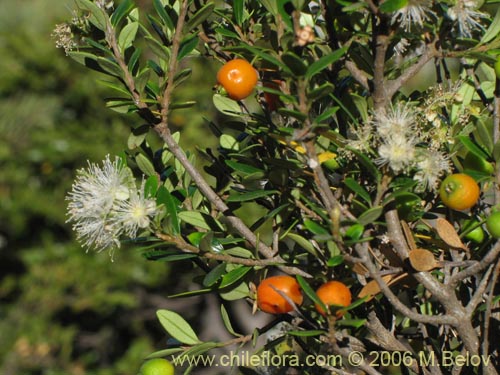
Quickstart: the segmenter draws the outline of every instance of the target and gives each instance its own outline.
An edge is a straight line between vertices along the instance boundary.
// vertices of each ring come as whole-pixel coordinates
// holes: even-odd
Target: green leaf
[[[318,256],[316,249],[314,247],[310,241],[303,237],[297,234],[293,233],[290,233],[286,234],[286,238],[287,237],[294,241],[298,245],[314,256]]]
[[[341,107],[331,107],[327,109],[322,113],[315,118],[314,121],[317,124],[319,124],[331,118],[340,108]]]
[[[97,57],[97,61],[99,66],[102,70],[103,72],[117,77],[121,77],[123,73],[121,69],[117,63],[116,62],[106,58],[101,57]]]
[[[316,294],[315,292],[303,277],[297,274],[296,278],[303,292],[311,299],[313,303],[317,304],[323,307],[326,312],[326,307]]]
[[[121,2],[120,3],[111,16],[111,22],[114,27],[116,27],[122,19],[130,13],[134,7],[135,6],[133,0],[125,0]]]
[[[112,82],[104,80],[97,80],[97,82],[98,82],[104,86],[110,88],[119,92],[122,94],[129,96],[130,96],[130,92],[121,84],[117,84],[114,82]]]
[[[199,41],[198,35],[194,34],[187,37],[181,42],[177,59],[180,60],[191,53],[197,46]]]
[[[124,26],[119,35],[118,39],[118,43],[119,47],[122,52],[123,53],[127,48],[131,46],[136,36],[139,27],[139,23],[137,22],[132,22]]]
[[[275,16],[278,14],[278,9],[276,0],[261,0],[262,5],[266,8],[268,12]]]
[[[336,255],[338,256],[334,256],[328,259],[327,264],[328,267],[334,267],[344,263],[344,256],[342,255]]]
[[[221,225],[212,218],[204,215],[200,212],[196,211],[182,211],[178,213],[178,217],[183,221],[196,227],[208,230],[212,229],[208,219],[210,219],[210,222],[215,222],[221,230]]]
[[[159,58],[163,60],[168,61],[170,57],[170,50],[156,39],[152,37],[146,36],[144,38],[152,52]]]
[[[340,59],[345,53],[347,49],[345,48],[341,48],[336,50],[330,54],[324,56],[310,65],[307,69],[307,71],[305,75],[307,79],[310,79],[332,64]]]
[[[280,14],[282,21],[286,24],[288,28],[292,30],[294,29],[293,24],[293,22],[291,16],[287,11],[284,6],[291,0],[277,0],[278,12]]]
[[[334,91],[334,87],[331,83],[327,82],[327,83],[315,88],[307,93],[307,97],[311,100],[316,100],[320,98],[322,98],[328,95]]]
[[[252,201],[257,199],[260,198],[279,193],[279,191],[275,190],[255,190],[257,191],[252,191],[240,194],[232,194],[228,197],[227,202],[241,202]]]
[[[181,348],[171,348],[169,349],[165,349],[154,352],[146,356],[145,359],[163,358],[169,356],[176,354],[183,351],[183,349]]]
[[[215,3],[213,2],[209,2],[197,11],[186,23],[184,30],[188,31],[192,31],[199,25],[203,22],[212,14],[215,7]]]
[[[225,163],[230,167],[236,171],[248,175],[263,172],[261,169],[251,166],[250,165],[237,162],[230,160],[225,160]]]
[[[239,300],[248,297],[249,293],[249,289],[247,284],[243,282],[236,287],[226,292],[221,292],[219,293],[221,297],[225,300],[230,301]]]
[[[180,224],[178,216],[178,205],[175,198],[171,194],[163,185],[158,189],[157,196],[157,204],[164,204],[170,221],[171,226],[172,234],[176,235],[180,233]]]
[[[87,67],[91,68],[92,62],[95,66],[95,64],[97,60],[97,56],[93,54],[85,52],[74,51],[70,51],[68,54],[72,59],[81,64]]]
[[[145,124],[133,129],[132,129],[131,133],[128,138],[127,143],[128,148],[131,150],[138,148],[144,141],[149,131],[150,127],[149,125]]]
[[[298,337],[314,337],[318,336],[323,335],[326,333],[324,330],[309,330],[305,331],[287,331],[287,334],[290,335]]]
[[[281,57],[282,60],[294,75],[299,77],[305,75],[308,69],[302,58],[291,52],[285,52]]]
[[[192,232],[194,233],[190,233],[187,237],[190,243],[193,245],[198,247],[199,246],[201,241],[205,234],[204,232]]]
[[[225,149],[230,150],[238,151],[239,149],[239,144],[237,140],[232,136],[228,134],[222,134],[219,141],[220,141],[220,146]]]
[[[376,220],[382,215],[383,211],[383,207],[381,206],[377,206],[369,209],[364,212],[358,217],[358,221],[361,225],[365,225],[373,223]]]
[[[380,181],[381,177],[381,173],[377,167],[374,164],[370,158],[369,158],[358,150],[348,147],[346,148],[357,156],[361,163],[376,180],[378,182]]]
[[[314,221],[313,221],[309,219],[305,219],[304,222],[304,226],[311,232],[316,235],[327,235],[331,233],[326,229]]]
[[[300,121],[304,121],[307,119],[307,115],[303,113],[298,111],[285,108],[279,108],[278,111],[281,115],[293,117]]]
[[[361,224],[356,223],[358,224],[354,224],[347,229],[345,233],[346,236],[352,240],[356,240],[355,241],[359,240],[362,236],[364,232],[364,226]]]
[[[204,287],[211,287],[218,282],[221,278],[226,272],[226,263],[220,263],[215,267],[208,273],[205,276],[202,283]]]
[[[232,31],[226,29],[222,27],[218,27],[214,29],[216,33],[222,36],[229,38],[235,39],[239,39],[239,38],[238,34]]]
[[[224,254],[230,255],[245,259],[254,258],[254,254],[250,251],[244,248],[240,247],[233,247],[224,251]]]
[[[290,69],[274,55],[270,54],[275,52],[271,50],[264,50],[260,48],[252,46],[245,44],[241,44],[236,47],[227,48],[226,50],[231,51],[238,51],[243,50],[247,51],[260,58],[266,61],[288,73],[292,73]]]
[[[192,73],[192,69],[190,68],[186,68],[181,70],[175,75],[174,80],[175,85],[178,85],[185,81],[186,79],[190,77]]]
[[[500,34],[500,6],[497,10],[496,14],[492,22],[481,39],[479,45],[481,45],[490,42]]]
[[[135,162],[136,162],[139,169],[147,176],[157,175],[154,167],[151,161],[145,156],[141,153],[138,153],[135,157]]]
[[[252,268],[253,267],[244,266],[240,266],[223,275],[221,283],[219,286],[220,289],[222,289],[231,285],[232,285],[242,279]]]
[[[237,337],[241,337],[242,335],[235,332],[233,327],[232,326],[229,315],[224,305],[225,304],[221,304],[221,316],[226,329],[229,333]]]
[[[174,23],[166,11],[161,1],[159,0],[153,0],[153,5],[155,9],[155,10],[163,23],[168,29],[172,31],[176,29]]]
[[[219,94],[215,94],[213,97],[213,103],[217,110],[222,113],[229,116],[236,116],[241,114],[241,108],[237,102],[227,97],[223,96]]]
[[[467,136],[458,136],[459,141],[465,146],[468,151],[483,159],[487,159],[489,158],[489,154],[482,148],[477,145]]]
[[[100,30],[105,31],[107,26],[107,16],[105,12],[91,1],[87,0],[75,0],[75,2],[79,8],[85,11],[89,12],[89,21]]]
[[[197,254],[189,253],[185,253],[179,252],[181,253],[165,256],[158,259],[157,260],[157,261],[168,262],[172,262],[184,260],[188,259],[197,258],[198,256]]]
[[[194,358],[198,357],[212,349],[218,347],[219,345],[218,343],[214,342],[206,342],[199,344],[192,347],[185,351],[182,355],[182,357],[187,357]]]
[[[380,11],[384,12],[385,13],[389,13],[394,12],[406,6],[407,5],[409,0],[385,0],[379,7]]]
[[[187,101],[183,102],[172,102],[169,109],[172,110],[179,109],[183,109],[190,108],[197,104],[197,102],[195,101]]]
[[[368,192],[355,180],[354,179],[349,177],[344,180],[344,184],[352,191],[360,197],[366,202],[370,205],[371,205],[371,198]]]
[[[244,0],[233,0],[233,12],[235,19],[236,25],[241,26],[243,22],[244,10]]]
[[[180,315],[172,311],[162,309],[157,311],[157,316],[161,324],[168,333],[174,338],[180,342],[187,345],[196,345],[200,343],[200,341],[194,331],[186,320]]]
[[[342,319],[335,322],[340,326],[346,326],[350,327],[359,328],[363,327],[366,323],[367,319]]]
[[[158,189],[158,185],[159,181],[157,176],[150,176],[146,181],[145,183],[144,190],[145,197],[152,198],[150,197],[155,197]]]

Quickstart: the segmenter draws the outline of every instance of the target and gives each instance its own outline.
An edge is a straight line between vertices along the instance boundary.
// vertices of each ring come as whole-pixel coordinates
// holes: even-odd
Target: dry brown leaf
[[[436,260],[432,252],[428,250],[424,249],[415,249],[409,252],[409,259],[412,266],[416,271],[423,272],[429,271],[439,266],[439,264]]]
[[[353,270],[354,272],[362,276],[366,276],[368,274],[368,270],[365,266],[360,263],[356,263],[355,265],[354,263]]]
[[[436,229],[439,236],[447,245],[453,248],[465,250],[468,250],[461,240],[458,234],[452,224],[443,218],[438,218],[436,221]]]
[[[381,292],[381,289],[379,285],[376,280],[372,280],[366,284],[361,290],[358,295],[358,298],[368,297],[367,302],[371,299],[377,294]],[[394,275],[386,275],[382,276],[382,278],[387,284],[396,276]]]
[[[370,301],[375,295],[381,292],[381,289],[379,285],[376,280],[372,280],[366,284],[358,294],[358,298],[368,297],[366,300],[366,302]],[[385,281],[388,286],[390,286],[408,277],[408,273],[404,273],[400,274],[384,275],[380,277]]]
[[[403,220],[401,220],[401,223],[404,234],[410,250],[416,249],[417,247],[414,239],[413,234],[408,224]]]

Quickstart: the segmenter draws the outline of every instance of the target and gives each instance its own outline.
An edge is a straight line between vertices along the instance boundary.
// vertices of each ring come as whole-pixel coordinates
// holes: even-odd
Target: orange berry
[[[352,296],[349,288],[343,283],[339,281],[329,281],[319,287],[316,293],[318,297],[327,307],[331,305],[342,306],[346,307],[350,305],[352,300]],[[326,313],[323,309],[319,304],[315,304],[316,310],[325,317]],[[340,310],[336,314],[337,317],[341,317],[344,313],[344,311]]]
[[[251,64],[242,59],[235,59],[228,62],[221,67],[217,74],[217,82],[222,85],[230,98],[236,100],[241,100],[249,96],[256,86],[258,79],[258,74]]]
[[[480,194],[480,188],[474,179],[466,174],[458,173],[447,176],[442,182],[439,190],[441,199],[444,205],[455,210],[464,210],[473,207],[478,201]]]
[[[294,307],[277,291],[279,291],[285,295],[297,305],[301,305],[303,301],[303,297],[298,283],[295,278],[285,275],[281,275],[279,276],[274,276],[264,279],[259,285],[257,289],[257,305],[262,311],[273,314],[283,314],[292,311]]]

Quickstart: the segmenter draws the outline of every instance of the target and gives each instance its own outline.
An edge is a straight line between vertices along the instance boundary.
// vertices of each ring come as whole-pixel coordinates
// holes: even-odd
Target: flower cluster
[[[458,34],[463,37],[471,37],[474,30],[483,29],[483,27],[480,23],[481,19],[488,18],[488,15],[478,10],[482,3],[482,1],[474,0],[457,0],[454,6],[449,8],[447,12],[448,17],[456,23],[456,27],[458,30]]]
[[[66,199],[69,201],[68,208],[68,222],[73,222],[73,228],[77,234],[77,238],[87,249],[94,248],[99,251],[106,249],[120,248],[120,239],[125,236],[130,239],[135,238],[139,230],[146,230],[151,228],[153,219],[159,211],[155,200],[148,198],[144,191],[144,180],[139,190],[136,186],[130,169],[118,157],[112,162],[108,155],[101,166],[89,162],[88,168],[79,170],[78,175]]]
[[[460,37],[471,37],[474,31],[483,29],[480,20],[488,18],[487,14],[480,11],[479,9],[484,1],[478,0],[452,0],[441,3],[446,4],[446,14],[448,18],[454,22],[454,27]],[[434,1],[430,0],[408,0],[406,5],[392,14],[391,21],[392,24],[398,24],[405,32],[409,32],[414,28],[423,28],[425,22],[430,21],[437,18],[436,13],[432,9]]]
[[[73,49],[77,47],[70,25],[66,23],[57,24],[51,35],[55,40],[56,44],[56,48],[62,48],[67,56]]]
[[[394,13],[391,20],[392,24],[399,22],[400,26],[408,33],[413,25],[418,25],[419,27],[423,27],[425,21],[427,21],[436,14],[429,8],[432,6],[432,2],[429,0],[408,0],[408,4]]]
[[[381,166],[387,166],[395,174],[401,174],[412,175],[414,180],[418,181],[420,190],[437,190],[439,179],[445,172],[451,170],[450,159],[440,150],[442,143],[433,143],[430,137],[434,132],[422,131],[422,119],[417,116],[416,109],[409,103],[399,103],[385,111],[382,111],[373,115],[371,120],[358,129],[351,129],[351,134],[355,139],[348,140],[348,146],[366,152],[372,152],[376,153],[375,163]]]

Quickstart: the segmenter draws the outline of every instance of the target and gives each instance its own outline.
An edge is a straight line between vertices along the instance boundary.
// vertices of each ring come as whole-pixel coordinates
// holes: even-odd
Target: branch
[[[472,266],[468,267],[452,276],[449,280],[449,285],[454,288],[463,280],[478,273],[489,266],[496,260],[500,253],[500,239],[491,250],[479,261]]]
[[[388,98],[390,98],[395,95],[400,88],[432,59],[438,56],[438,52],[435,46],[435,42],[427,44],[424,53],[420,56],[419,60],[396,79],[391,80],[387,82],[386,89],[386,94]]]
[[[357,67],[357,65],[353,62],[349,60],[345,62],[345,66],[346,68],[352,76],[365,90],[369,91],[370,87],[368,81],[368,77],[366,73]]]
[[[208,259],[216,260],[234,264],[239,264],[252,267],[279,266],[284,266],[285,264],[281,258],[261,259],[251,259],[232,256],[231,255],[208,252],[201,252],[199,248],[188,243],[180,236],[174,236],[163,233],[156,233],[155,236],[162,240],[175,245],[176,248],[187,253],[197,254],[201,257]]]
[[[493,106],[493,141],[495,145],[500,139],[500,78],[497,77],[495,81],[495,86]],[[495,188],[494,203],[499,205],[500,201],[500,188],[499,190],[500,182],[500,163],[497,163],[495,174],[495,179],[496,183]]]
[[[174,87],[174,79],[178,65],[178,53],[188,6],[188,0],[183,0],[172,44],[172,49],[167,80],[167,85],[161,101],[161,120],[158,124],[154,125],[154,129],[167,146],[172,153],[183,166],[205,197],[221,212],[225,215],[228,221],[235,230],[262,254],[265,258],[272,259],[277,262],[284,262],[281,257],[275,257],[273,249],[261,242],[243,221],[232,213],[229,208],[210,186],[200,173],[191,163],[184,152],[180,147],[173,137],[168,126],[168,119],[171,97]],[[287,273],[298,274],[307,277],[311,276],[295,267],[280,266],[279,268]]]
[[[386,88],[384,75],[385,71],[385,59],[390,40],[388,35],[377,35],[375,39],[376,46],[375,47],[374,69],[373,86],[373,93],[372,93],[374,105],[375,112],[384,111],[390,98]]]
[[[458,322],[455,317],[448,315],[431,316],[417,313],[410,309],[400,301],[398,297],[394,294],[385,281],[381,277],[379,272],[369,257],[369,253],[366,244],[361,244],[355,247],[355,248],[362,260],[363,264],[368,270],[371,276],[378,284],[383,294],[394,308],[410,319],[420,323],[431,324],[437,326],[445,324],[454,325]]]

